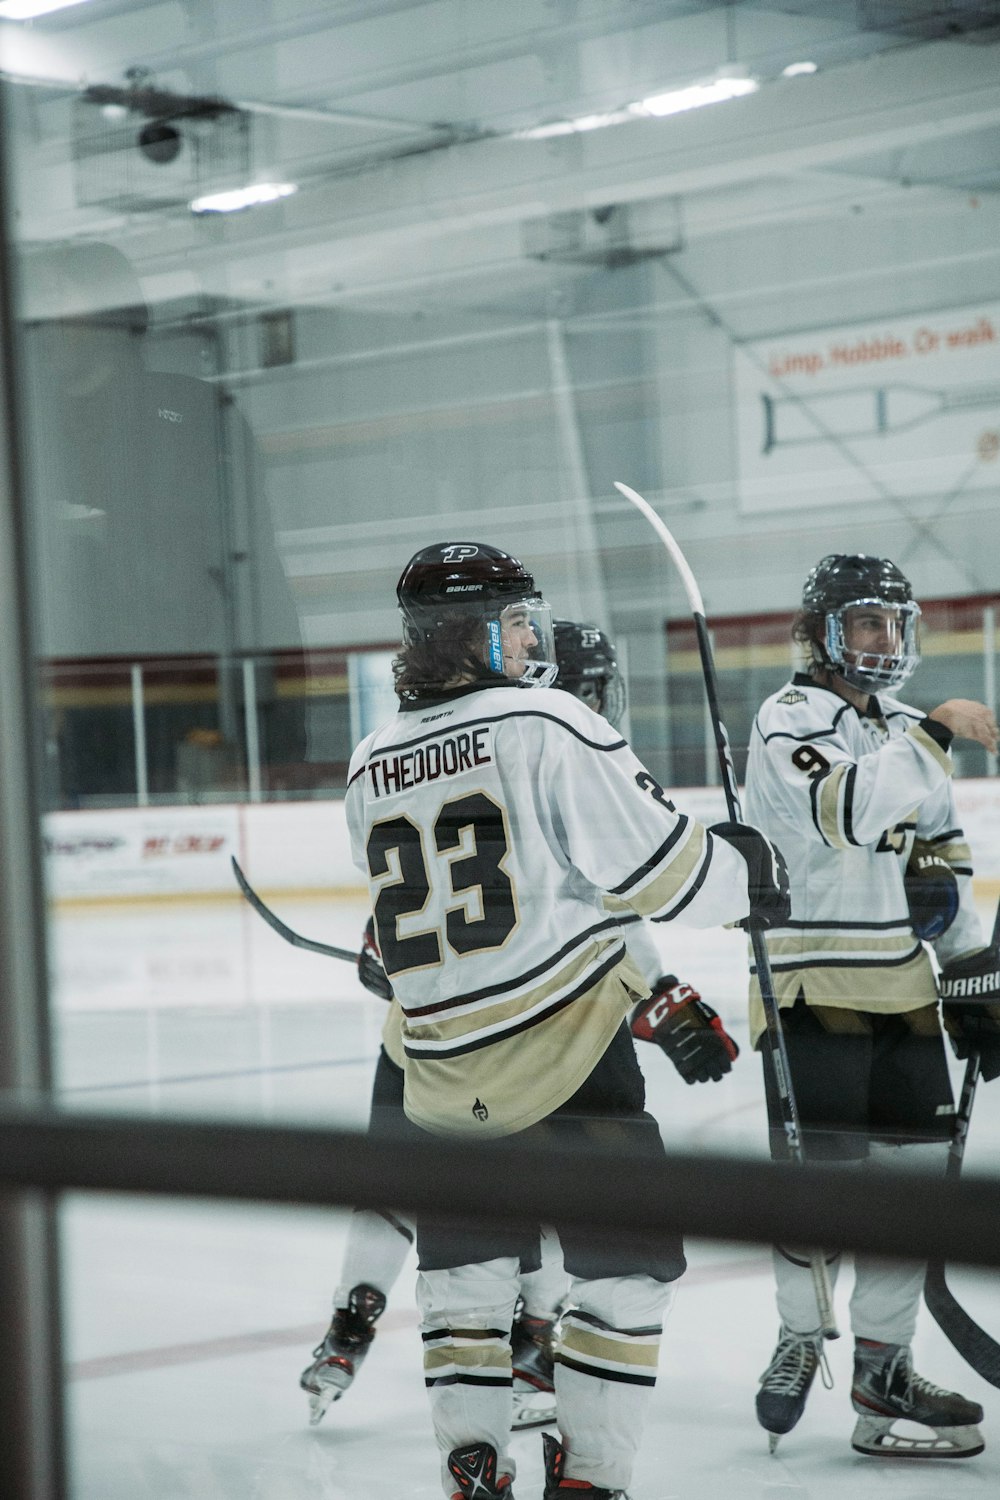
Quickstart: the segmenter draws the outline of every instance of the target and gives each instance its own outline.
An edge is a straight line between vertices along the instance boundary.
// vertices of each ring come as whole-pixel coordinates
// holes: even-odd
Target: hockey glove
[[[904,874],[904,885],[914,934],[922,941],[933,942],[943,935],[952,924],[958,912],[959,904],[957,880],[951,865],[928,841],[916,839]]]
[[[686,1083],[717,1081],[730,1071],[732,1063],[738,1055],[738,1047],[725,1030],[717,1013],[688,985],[680,983],[674,975],[666,975],[656,980],[653,995],[635,1005],[630,1020],[632,1034],[636,1039],[660,1045]]]
[[[980,1051],[980,1071],[987,1082],[1000,1075],[1000,948],[995,944],[972,955],[954,961],[943,968],[939,977],[939,988],[942,1004],[942,1019],[956,1057],[964,1060],[973,1049]]]
[[[378,947],[373,918],[370,916],[365,928],[361,950],[358,956],[358,976],[362,984],[370,991],[386,1001],[391,1001],[394,997],[391,983],[382,965],[380,951]]]
[[[785,926],[790,918],[791,903],[787,867],[780,851],[758,828],[733,821],[712,825],[708,832],[734,845],[748,865],[749,917],[735,924],[748,930],[752,927],[760,930]]]

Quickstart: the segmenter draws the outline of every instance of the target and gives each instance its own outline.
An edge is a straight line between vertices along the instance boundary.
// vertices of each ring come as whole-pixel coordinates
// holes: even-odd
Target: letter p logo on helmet
[[[442,561],[447,564],[460,563],[478,554],[479,549],[476,545],[460,544],[454,544],[446,547],[442,550]]]

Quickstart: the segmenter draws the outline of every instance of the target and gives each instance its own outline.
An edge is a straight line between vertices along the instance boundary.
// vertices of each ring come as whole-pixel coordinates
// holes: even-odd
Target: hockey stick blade
[[[307,938],[297,933],[283,922],[263,901],[248,882],[235,856],[231,856],[231,863],[235,877],[242,893],[250,905],[276,933],[293,946],[312,952],[342,960],[356,965],[358,956],[355,952]]]
[[[701,591],[682,550],[661,518],[638,492],[618,481],[612,481],[620,494],[646,518],[663,544],[682,581],[693,618],[709,712],[729,819],[740,824],[744,822],[733,760],[719,700],[717,676]],[[799,1164],[805,1161],[800,1121],[791,1078],[791,1072],[764,933],[750,923],[748,931],[766,1024],[768,1054],[779,1096],[789,1156]],[[831,1340],[839,1337],[834,1310],[832,1288],[824,1254],[813,1249],[808,1254],[822,1336]]]

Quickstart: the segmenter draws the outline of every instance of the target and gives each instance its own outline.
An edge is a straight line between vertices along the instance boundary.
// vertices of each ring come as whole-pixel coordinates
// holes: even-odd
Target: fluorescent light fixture
[[[630,111],[626,109],[609,113],[589,115],[553,122],[511,133],[517,139],[545,139],[592,131],[623,122],[632,118]]]
[[[214,213],[231,213],[290,196],[299,189],[296,183],[258,183],[237,189],[204,195],[191,201],[190,208],[195,214]]]
[[[782,76],[792,78],[790,77],[803,76],[813,74],[818,71],[818,66],[815,62],[803,60],[799,62],[791,63],[782,70]]]
[[[625,108],[612,112],[575,117],[512,132],[513,139],[547,139],[592,131],[643,117],[663,117],[754,93],[761,87],[757,79],[744,76],[721,76],[713,80],[662,93],[628,104]]]
[[[761,87],[755,78],[745,77],[720,77],[710,81],[649,96],[628,107],[633,115],[646,115],[658,118],[667,116],[754,93]]]
[[[12,20],[16,21],[29,20],[86,2],[86,0],[0,0],[0,20]]]

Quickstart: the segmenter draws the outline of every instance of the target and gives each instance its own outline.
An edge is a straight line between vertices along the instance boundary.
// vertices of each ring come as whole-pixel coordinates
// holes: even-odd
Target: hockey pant
[[[663,1316],[673,1297],[673,1284],[642,1274],[600,1279],[571,1278],[571,1310],[564,1317],[556,1355],[556,1391],[560,1430],[566,1454],[565,1475],[616,1490],[628,1484],[655,1379]],[[435,1431],[442,1458],[442,1480],[447,1494],[452,1492],[443,1461],[452,1449],[471,1441],[487,1441],[497,1449],[500,1473],[515,1474],[510,1448],[512,1397],[509,1335],[518,1289],[518,1258],[505,1255],[486,1262],[421,1272],[418,1278],[425,1370]]]
[[[854,1255],[854,1285],[850,1302],[850,1325],[855,1337],[909,1346],[914,1335],[925,1272],[925,1263],[889,1260],[861,1253]],[[777,1247],[774,1252],[778,1312],[784,1325],[794,1332],[803,1334],[814,1333],[818,1326],[818,1313],[807,1251]],[[874,1167],[910,1167],[928,1172],[943,1171],[948,1151],[946,1143],[906,1144],[870,1143],[870,1161]],[[842,1256],[827,1257],[831,1286],[835,1286]],[[856,1169],[863,1175],[866,1163],[858,1163]]]

